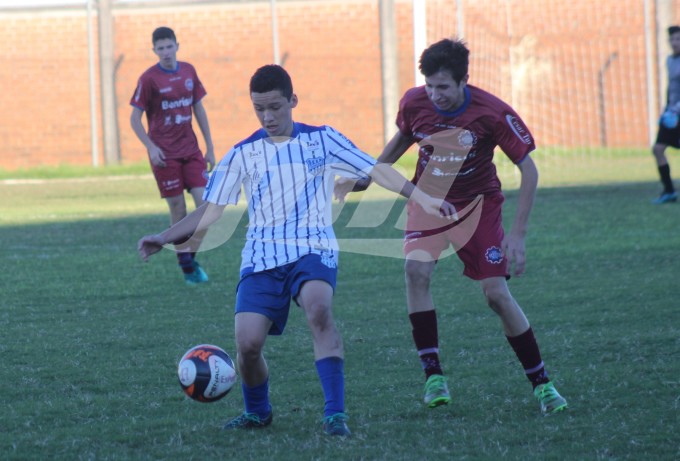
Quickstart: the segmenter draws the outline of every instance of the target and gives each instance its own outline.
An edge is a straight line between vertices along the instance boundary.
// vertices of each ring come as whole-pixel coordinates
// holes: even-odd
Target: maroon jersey
[[[492,161],[495,147],[499,146],[515,164],[520,163],[535,147],[532,135],[518,115],[510,106],[491,94],[468,84],[465,89],[465,100],[462,106],[454,111],[448,112],[437,109],[429,99],[424,86],[413,88],[406,92],[401,101],[397,121],[401,133],[419,144],[419,156],[413,182],[426,192],[436,197],[446,197],[449,202],[467,201],[480,194],[500,192],[501,184]]]
[[[146,112],[150,139],[163,151],[167,158],[178,158],[192,155],[200,151],[196,136],[192,127],[192,113],[193,105],[201,100],[207,94],[194,69],[191,64],[178,61],[176,70],[172,71],[164,69],[158,64],[153,66],[143,73],[138,82],[138,86],[129,104]]]

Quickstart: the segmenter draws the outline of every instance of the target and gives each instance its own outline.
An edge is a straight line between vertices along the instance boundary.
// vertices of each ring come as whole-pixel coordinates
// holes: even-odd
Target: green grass
[[[345,341],[347,406],[354,438],[330,441],[319,432],[323,399],[314,368],[310,336],[299,308],[293,308],[285,336],[269,338],[265,352],[271,369],[271,397],[276,411],[274,424],[265,431],[224,433],[220,425],[243,410],[239,389],[216,404],[202,404],[185,399],[176,378],[176,362],[186,349],[204,341],[234,351],[232,313],[242,233],[217,249],[198,255],[212,282],[192,289],[184,286],[172,252],[164,251],[147,264],[140,263],[134,249],[139,236],[167,227],[167,212],[150,177],[0,184],[4,203],[0,221],[3,298],[0,312],[3,406],[0,422],[0,452],[3,459],[113,460],[184,459],[293,460],[535,459],[668,460],[680,458],[677,417],[680,406],[680,325],[676,297],[680,250],[680,204],[655,207],[648,202],[659,190],[656,182],[544,188],[539,193],[530,226],[527,273],[509,284],[533,324],[547,367],[571,406],[567,413],[541,418],[529,386],[491,311],[485,306],[477,284],[460,276],[462,267],[454,256],[440,261],[432,288],[439,313],[441,355],[454,399],[453,405],[429,411],[421,403],[423,378],[412,343],[405,307],[401,259],[342,254],[334,312]],[[357,203],[348,203],[337,220],[340,237],[398,238],[400,233],[391,226],[399,211],[395,207],[387,223],[379,229],[344,228]],[[509,191],[506,212],[512,215],[516,191]],[[228,212],[239,220],[240,210]]]
[[[546,147],[537,149],[532,155],[539,168],[541,175],[542,186],[598,184],[611,182],[648,181],[656,180],[657,174],[651,154],[649,149],[630,148],[574,148]],[[36,167],[29,169],[12,170],[0,169],[0,180],[35,179],[56,179],[151,174],[148,162],[142,162],[98,167],[65,165]],[[498,152],[494,158],[506,189],[519,187],[519,177],[515,167],[504,154]],[[406,175],[410,175],[416,162],[416,151],[412,148],[398,163]],[[672,149],[668,149],[671,165],[680,169],[680,162]]]
[[[129,175],[151,174],[149,163],[145,161],[144,162],[128,163],[117,165],[102,166],[96,167],[85,165],[74,165],[64,164],[56,166],[39,166],[30,168],[9,170],[0,168],[0,180],[15,179],[48,179],[90,177],[113,176]]]

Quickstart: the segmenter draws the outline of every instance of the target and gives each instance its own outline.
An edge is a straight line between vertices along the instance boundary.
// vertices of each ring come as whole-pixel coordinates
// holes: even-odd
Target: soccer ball
[[[221,348],[214,345],[202,344],[189,349],[179,361],[178,370],[178,376],[180,384],[184,391],[190,398],[202,402],[214,402],[226,396],[235,384],[237,377],[233,362],[229,355]]]

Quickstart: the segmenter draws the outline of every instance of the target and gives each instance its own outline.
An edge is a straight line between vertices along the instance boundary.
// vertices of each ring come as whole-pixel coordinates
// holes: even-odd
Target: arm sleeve
[[[331,168],[335,174],[344,177],[355,179],[368,179],[370,173],[376,163],[375,159],[366,153],[357,148],[349,139],[336,130],[331,127],[325,127],[325,134],[329,155],[327,158],[326,166]]]
[[[150,88],[150,82],[145,80],[143,76],[139,78],[139,79],[134,93],[131,98],[130,103],[133,106],[145,111],[148,109],[148,104]]]
[[[217,205],[236,205],[240,196],[242,183],[244,178],[241,151],[239,148],[232,148],[216,166],[210,177],[203,196],[204,200]]]
[[[500,118],[497,120],[495,129],[496,137],[496,143],[511,160],[516,164],[520,163],[527,155],[535,149],[535,143],[532,135],[525,123],[516,112],[509,108],[500,113]]]
[[[401,133],[405,136],[411,138],[413,134],[410,117],[408,117],[408,112],[406,109],[406,94],[401,99],[399,105],[399,109],[396,120],[396,124]]]

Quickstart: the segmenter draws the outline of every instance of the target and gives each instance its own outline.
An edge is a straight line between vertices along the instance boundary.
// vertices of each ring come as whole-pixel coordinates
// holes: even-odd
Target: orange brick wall
[[[648,145],[643,0],[509,0],[465,0],[462,11],[464,35],[472,51],[471,83],[493,92],[512,104],[528,122],[540,145],[598,146],[602,136],[602,115],[599,111],[598,72],[611,54],[617,54],[604,74],[605,128],[608,147]],[[0,81],[6,90],[0,115],[0,168],[11,169],[43,165],[91,163],[86,14],[83,10],[51,10],[28,12],[0,12],[0,33],[4,39],[0,57]],[[129,127],[130,101],[138,76],[155,61],[150,42],[151,31],[160,24],[175,28],[180,46],[178,59],[192,61],[209,93],[205,100],[218,156],[257,127],[247,91],[249,77],[258,66],[273,61],[270,7],[268,1],[144,8],[118,7],[114,8],[117,100],[122,161],[135,163],[147,155]],[[294,117],[309,124],[332,124],[369,152],[378,154],[383,144],[378,0],[320,0],[316,1],[280,1],[277,6],[280,50],[301,100]],[[413,30],[410,0],[396,0],[400,81],[402,91],[413,85]],[[459,16],[455,0],[428,0],[428,43],[455,34]],[[675,20],[680,19],[680,6],[674,5]]]

